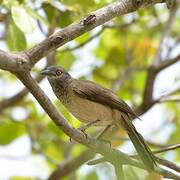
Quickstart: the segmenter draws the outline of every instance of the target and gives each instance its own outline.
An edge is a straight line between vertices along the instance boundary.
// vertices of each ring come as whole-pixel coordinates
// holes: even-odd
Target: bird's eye
[[[58,76],[62,74],[62,71],[61,70],[57,70],[56,72],[56,76],[57,74]]]

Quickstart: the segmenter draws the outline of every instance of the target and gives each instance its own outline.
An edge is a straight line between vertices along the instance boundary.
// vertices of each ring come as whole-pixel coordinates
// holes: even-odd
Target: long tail
[[[124,124],[123,124],[125,129],[126,129],[129,136],[142,161],[146,167],[149,171],[153,171],[156,165],[155,158],[153,154],[148,146],[145,141],[143,137],[137,131],[132,123],[129,119],[128,115],[124,113],[122,113],[123,120]]]

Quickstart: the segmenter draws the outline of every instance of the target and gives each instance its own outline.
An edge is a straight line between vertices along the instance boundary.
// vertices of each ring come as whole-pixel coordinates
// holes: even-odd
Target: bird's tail
[[[143,137],[137,131],[133,125],[132,122],[129,121],[129,118],[127,114],[123,113],[122,112],[122,116],[124,120],[124,125],[133,144],[138,153],[139,156],[146,167],[149,171],[153,171],[156,165],[155,158],[152,152],[145,141]]]

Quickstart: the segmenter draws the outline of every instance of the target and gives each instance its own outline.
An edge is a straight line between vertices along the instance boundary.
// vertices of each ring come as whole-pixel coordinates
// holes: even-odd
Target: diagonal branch
[[[74,23],[55,33],[47,38],[43,41],[36,45],[32,48],[25,52],[30,61],[29,64],[32,66],[36,63],[43,57],[47,55],[50,52],[70,41],[81,35],[86,32],[91,30],[98,26],[103,24],[108,21],[117,16],[129,13],[135,11],[141,7],[152,5],[163,2],[165,1],[159,0],[150,0],[152,1],[146,0],[120,0],[122,1],[117,1],[104,7],[93,12],[89,15],[81,20],[81,21]]]
[[[125,23],[116,25],[103,25],[102,29],[100,31],[93,35],[87,40],[71,48],[67,48],[60,50],[60,52],[73,51],[80,48],[84,46],[88,43],[93,40],[104,32],[105,29],[112,28],[110,29],[114,28],[122,30],[128,27],[134,23],[136,21],[134,20],[129,23]]]
[[[60,50],[60,52],[73,51],[80,48],[84,46],[88,43],[93,40],[101,34],[104,30],[104,28],[101,29],[101,30],[92,36],[87,40],[86,41],[79,44],[71,48],[67,48],[62,50]]]
[[[148,68],[147,73],[147,75],[145,87],[143,98],[143,103],[136,109],[138,114],[140,114],[140,115],[147,111],[148,109],[152,107],[155,103],[159,102],[161,98],[157,100],[154,100],[153,97],[153,92],[154,84],[157,74],[166,68],[167,68],[172,65],[180,61],[180,55],[177,55],[177,56],[171,59],[167,59],[162,61],[157,65],[152,65]],[[169,95],[168,93],[166,96]],[[179,90],[179,89],[180,88],[176,89]]]
[[[49,176],[48,180],[59,180],[61,178],[66,176],[77,169],[83,164],[89,160],[90,159],[94,157],[95,153],[94,153],[89,149],[83,152],[78,156],[76,158],[66,159],[61,163],[55,171]]]
[[[84,137],[84,135],[82,132],[75,129],[61,116],[55,107],[51,102],[50,99],[49,99],[31,76],[29,72],[24,72],[22,73],[18,73],[16,74],[17,76],[22,82],[26,87],[32,94],[40,104],[45,111],[54,122],[62,131],[73,139],[78,142],[94,149],[95,148],[96,148],[95,146],[99,146],[100,144],[102,145],[99,141],[95,141],[93,140],[89,137]],[[94,142],[95,142],[96,145],[94,146]],[[106,147],[104,144],[104,148]]]
[[[23,98],[27,95],[29,91],[25,88],[24,87],[21,91],[11,97],[4,99],[0,101],[0,113],[1,115],[2,111],[9,107],[11,107],[20,101],[24,99]],[[47,67],[54,64],[55,60],[55,52],[52,52],[48,54],[47,57],[47,63],[46,67]],[[36,80],[37,82],[41,82],[42,81],[44,77],[40,75],[38,76],[37,76]]]
[[[23,54],[18,54],[2,51],[4,50],[0,50],[0,69],[11,71],[13,71],[20,68],[20,67],[24,69],[27,69],[28,67],[29,66],[25,66],[23,65],[27,64],[28,61],[27,60]]]
[[[160,174],[164,177],[172,179],[179,180],[180,177],[178,173],[176,173],[179,172],[179,167],[177,166],[173,163],[169,161],[156,157],[157,161],[163,165],[168,167],[169,168],[174,170],[176,171],[178,171],[175,173],[167,169],[161,168],[157,168],[156,172]],[[106,158],[102,157],[103,158],[99,158],[88,162],[88,165],[94,165],[105,162],[105,161],[109,161]],[[144,169],[144,166],[142,164],[137,162],[138,161],[132,161],[131,163],[127,162],[123,162],[124,165],[129,164],[132,166],[137,167],[143,169]],[[177,170],[176,169],[177,167]]]
[[[156,159],[158,163],[171,169],[176,171],[180,173],[180,166],[176,165],[176,164],[165,159],[160,158],[156,156]]]
[[[170,11],[168,19],[164,27],[164,29],[162,33],[161,40],[160,38],[159,46],[156,52],[154,59],[154,65],[158,65],[161,61],[162,59],[161,55],[163,50],[163,47],[168,43],[166,42],[171,32],[173,26],[173,22],[174,23],[179,4],[178,0],[174,0],[172,6],[170,7]]]
[[[179,61],[180,61],[180,54],[175,57],[171,59],[166,59],[168,60],[163,61],[156,67],[156,71],[159,72],[164,69],[174,64]]]
[[[153,64],[149,67],[147,74],[146,82],[145,87],[142,104],[137,109],[138,113],[141,114],[143,114],[140,112],[146,112],[155,102],[153,99],[153,92],[154,84],[157,74],[162,70],[179,61],[179,55],[175,58],[165,61],[167,60],[161,61],[161,59],[162,47],[167,37],[169,37],[172,27],[178,8],[179,4],[178,1],[174,1],[173,7],[172,5],[171,7],[169,17],[166,23],[159,43],[159,47],[158,47],[155,55],[153,60]]]

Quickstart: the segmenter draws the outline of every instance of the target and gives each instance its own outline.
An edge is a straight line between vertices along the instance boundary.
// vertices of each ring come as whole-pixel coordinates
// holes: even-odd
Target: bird
[[[102,126],[107,127],[113,125],[119,128],[123,128],[127,133],[133,144],[143,164],[144,164],[148,171],[153,171],[157,165],[155,159],[155,157],[142,136],[136,129],[132,122],[132,118],[139,118],[132,108],[124,101],[117,96],[113,91],[95,83],[91,81],[87,80],[81,80],[73,78],[65,69],[59,66],[51,66],[41,71],[42,75],[46,76],[51,86],[53,91],[56,96],[72,115],[82,122],[88,124],[92,124],[96,126]]]

